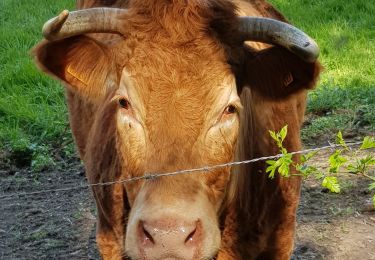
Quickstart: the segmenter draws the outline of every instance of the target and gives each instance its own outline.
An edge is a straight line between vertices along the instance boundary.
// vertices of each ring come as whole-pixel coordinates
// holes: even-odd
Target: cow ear
[[[86,36],[78,36],[52,42],[48,41],[44,41],[40,43],[34,48],[32,52],[39,68],[48,74],[62,82],[66,87],[86,100],[96,102],[104,97],[110,87],[111,88],[117,83],[117,75],[114,62],[111,58],[111,54],[108,48],[93,39]]]
[[[280,47],[273,47],[254,53],[248,53],[248,57],[246,58],[243,79],[243,85],[248,85],[252,90],[256,91],[263,96],[276,99],[283,98],[302,89],[310,89],[315,86],[320,72],[322,68],[319,62],[313,62],[311,63],[304,61],[292,53]]]

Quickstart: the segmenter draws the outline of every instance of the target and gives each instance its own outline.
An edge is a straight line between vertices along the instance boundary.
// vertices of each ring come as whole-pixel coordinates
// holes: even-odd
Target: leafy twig
[[[375,177],[368,175],[367,172],[371,166],[375,165],[375,160],[374,156],[370,154],[363,158],[359,158],[357,151],[375,148],[375,138],[367,136],[365,137],[359,150],[354,151],[349,148],[344,139],[340,130],[336,137],[336,144],[340,145],[342,148],[333,151],[328,160],[329,165],[328,172],[323,172],[314,167],[307,164],[307,162],[315,156],[317,152],[312,152],[301,156],[300,164],[292,161],[292,156],[283,145],[283,142],[287,135],[287,124],[279,132],[269,131],[271,137],[275,142],[283,156],[275,160],[269,160],[265,162],[269,165],[266,169],[266,173],[268,173],[270,178],[274,178],[276,173],[279,173],[281,177],[300,176],[307,177],[312,175],[318,180],[322,179],[322,186],[335,193],[340,193],[341,189],[339,182],[336,176],[331,175],[340,172],[344,172],[340,169],[345,169],[348,173],[360,175],[369,179],[372,181],[369,186],[369,190],[375,190]],[[294,167],[299,173],[294,174],[290,174],[290,167]],[[351,164],[348,156],[355,159],[355,163]],[[375,208],[375,193],[372,199]],[[349,153],[349,155],[344,156],[344,153]]]

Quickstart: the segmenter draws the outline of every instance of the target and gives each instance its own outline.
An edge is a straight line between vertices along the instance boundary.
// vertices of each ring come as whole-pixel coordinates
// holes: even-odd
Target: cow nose
[[[190,222],[188,221],[182,221],[174,219],[162,219],[164,220],[148,221],[140,221],[139,224],[138,234],[141,247],[145,250],[159,251],[160,255],[164,251],[186,251],[184,250],[194,251],[198,244],[200,244],[202,237],[202,226],[199,220]]]

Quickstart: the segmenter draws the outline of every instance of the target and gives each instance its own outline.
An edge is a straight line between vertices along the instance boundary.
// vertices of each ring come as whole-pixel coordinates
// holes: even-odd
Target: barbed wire
[[[246,164],[248,164],[271,159],[276,159],[281,158],[284,154],[276,154],[278,155],[267,156],[246,160],[241,161],[237,161],[220,164],[209,166],[205,166],[197,168],[179,170],[171,172],[159,173],[146,173],[145,175],[126,179],[108,182],[97,183],[87,184],[61,188],[42,190],[31,192],[22,192],[14,193],[10,194],[0,195],[0,200],[9,199],[15,197],[30,196],[42,194],[47,193],[58,192],[62,192],[93,187],[98,186],[105,186],[119,184],[123,184],[136,181],[143,180],[150,180],[162,177],[167,177],[179,175],[184,174],[201,173],[205,173],[215,169]],[[303,154],[311,152],[320,151],[329,149],[333,149],[339,147],[350,147],[358,145],[363,142],[352,142],[350,143],[346,143],[345,146],[340,144],[330,144],[326,146],[318,147],[297,151],[287,153],[293,155],[299,154]]]

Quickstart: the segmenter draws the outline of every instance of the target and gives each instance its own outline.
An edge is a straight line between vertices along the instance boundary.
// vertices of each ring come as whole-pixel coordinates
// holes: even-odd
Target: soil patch
[[[95,243],[95,206],[90,192],[88,188],[77,189],[44,193],[0,199],[0,259],[99,259]],[[298,219],[295,250],[292,260],[323,259],[375,259],[375,213],[369,205],[371,195],[367,189],[368,183],[366,179],[353,175],[341,178],[343,189],[342,194],[332,194],[321,188],[319,182],[312,178],[304,181],[302,196],[298,213]],[[0,170],[0,196],[16,193],[58,189],[77,186],[86,184],[83,167],[79,162],[75,161],[55,170],[38,173],[25,169],[17,169],[9,165]],[[328,154],[321,154],[314,161],[314,166],[323,167]]]

